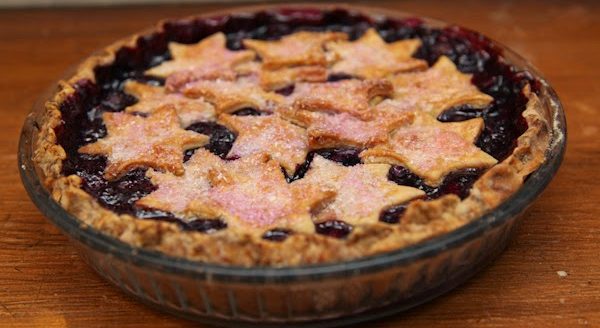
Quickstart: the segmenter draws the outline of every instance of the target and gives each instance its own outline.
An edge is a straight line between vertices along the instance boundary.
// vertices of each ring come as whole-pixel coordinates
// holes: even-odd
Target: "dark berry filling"
[[[487,109],[485,108],[475,108],[469,105],[461,105],[463,106],[458,106],[450,108],[441,113],[437,118],[440,122],[456,122],[465,121],[473,118],[482,117]]]
[[[276,228],[268,231],[263,234],[262,237],[263,239],[276,242],[280,242],[285,240],[293,232],[287,229],[282,229]]]
[[[353,166],[361,163],[359,155],[362,149],[354,148],[346,147],[348,148],[338,148],[324,149],[316,150],[315,153],[325,158],[342,164],[345,166]]]
[[[246,107],[233,112],[232,115],[241,116],[260,116],[266,114],[253,108],[247,107]]]
[[[433,194],[428,196],[432,198],[436,198],[446,194],[454,194],[458,196],[462,199],[466,198],[469,194],[471,188],[477,179],[483,174],[485,170],[476,168],[469,168],[453,172],[446,176],[443,182],[436,190]]]
[[[342,221],[336,220],[332,220],[330,221],[326,221],[315,225],[316,231],[319,234],[325,235],[330,237],[339,238],[344,238],[351,233],[353,229],[352,225],[350,225]]]
[[[426,184],[423,179],[416,175],[406,168],[401,166],[392,166],[388,174],[388,179],[402,185],[414,187],[424,191],[426,194],[424,199],[429,200],[437,198],[447,194],[454,194],[463,199],[467,197],[471,188],[477,179],[484,173],[485,169],[469,168],[453,172],[446,176],[441,184],[437,187],[433,187]],[[406,210],[408,204],[400,204],[389,208],[383,211],[380,215],[379,220],[388,223],[398,223]]]
[[[182,224],[184,230],[195,231],[206,233],[213,233],[220,230],[227,228],[227,223],[219,219],[196,219]]]
[[[171,213],[155,209],[137,208],[135,214],[139,219],[149,219],[173,223],[175,223],[179,225],[181,229],[189,231],[196,231],[210,234],[218,231],[227,228],[227,223],[220,219],[209,219],[199,218],[189,221],[177,217]]]
[[[347,32],[352,40],[359,37],[370,27],[375,27],[387,42],[410,38],[419,38],[423,42],[414,57],[426,60],[431,66],[442,54],[451,58],[461,71],[473,74],[473,83],[486,93],[494,97],[494,102],[486,108],[480,109],[465,107],[450,108],[437,117],[442,122],[460,121],[476,117],[484,118],[485,128],[475,144],[499,160],[506,158],[515,147],[517,138],[526,130],[527,125],[521,114],[528,100],[521,91],[524,85],[529,84],[536,93],[540,84],[527,72],[519,71],[505,62],[500,48],[478,33],[460,27],[432,28],[425,26],[420,19],[377,19],[342,9],[320,11],[320,9],[282,9],[278,11],[262,11],[257,13],[165,22],[163,30],[139,38],[134,46],[127,46],[118,50],[113,63],[95,67],[95,82],[82,80],[75,84],[76,91],[61,104],[62,124],[56,128],[59,144],[65,149],[67,156],[63,163],[63,175],[79,175],[83,181],[82,187],[104,206],[118,213],[132,214],[144,219],[153,219],[178,222],[186,229],[209,232],[225,228],[225,223],[219,220],[199,219],[190,223],[184,223],[169,213],[139,208],[134,205],[137,200],[153,191],[154,187],[145,176],[145,169],[135,169],[115,181],[107,181],[102,177],[106,161],[103,157],[78,154],[78,148],[105,136],[106,130],[101,118],[103,113],[121,111],[137,99],[122,92],[123,81],[130,79],[154,85],[164,85],[164,79],[144,75],[144,71],[170,58],[168,42],[194,43],[218,31],[223,31],[227,37],[227,45],[231,50],[243,49],[242,38],[272,40],[299,30],[321,31],[326,30]],[[424,183],[422,179],[401,167],[392,167],[389,174],[390,180],[425,190],[428,200],[450,193],[465,198],[474,182],[484,171],[479,169],[462,170],[448,175],[441,185],[434,188]],[[237,136],[224,127],[215,123],[201,122],[187,128],[210,136],[210,142],[205,148],[224,159]],[[348,166],[360,163],[359,149],[339,149],[313,150],[288,181],[302,178],[308,169],[315,153]],[[352,230],[351,226],[341,221],[328,221],[316,225],[317,232],[334,237],[344,237]],[[402,204],[382,212],[381,220],[390,223],[399,221],[404,209]],[[353,78],[345,74],[331,75],[327,80],[334,81]],[[252,109],[239,110],[235,115],[255,115],[260,113]],[[276,91],[284,95],[292,94],[294,87],[290,86]],[[275,240],[285,233],[272,231],[266,239]],[[185,152],[186,161],[195,150]]]
[[[136,216],[141,219],[147,219],[158,220],[168,222],[172,222],[181,224],[182,221],[180,220],[171,213],[155,209],[147,208],[138,208],[136,212]]]
[[[288,182],[291,182],[302,178],[309,169],[315,154],[317,154],[325,158],[342,164],[345,166],[351,166],[361,163],[359,155],[362,150],[357,148],[347,147],[345,148],[329,148],[314,150],[308,153],[305,162],[297,166],[294,174],[290,177],[286,175]]]
[[[164,86],[166,82],[164,78],[153,76],[141,75],[143,76],[139,76],[132,78],[138,82],[143,83],[154,86]]]
[[[355,78],[351,75],[342,73],[335,73],[337,74],[333,74],[329,75],[327,81],[330,82],[334,82],[344,80],[351,79]]]
[[[476,145],[499,160],[506,158],[515,147],[517,138],[527,129],[527,124],[521,114],[524,109],[528,99],[522,92],[524,85],[530,84],[534,92],[538,90],[540,84],[527,72],[517,71],[515,67],[508,65],[502,56],[502,50],[488,39],[480,34],[466,29],[454,26],[439,30],[419,26],[414,31],[415,35],[422,40],[423,46],[419,48],[415,57],[422,58],[432,64],[442,55],[448,56],[456,64],[460,71],[473,74],[472,82],[482,91],[494,97],[493,103],[482,111],[480,116],[484,118],[485,127],[477,141]]]
[[[401,204],[399,205],[393,206],[383,211],[380,215],[379,220],[386,223],[392,224],[399,223],[402,216],[406,210],[407,208],[407,204]]]
[[[295,86],[293,85],[289,85],[291,86],[284,87],[274,91],[279,94],[284,96],[288,96],[292,94],[295,88]]]
[[[447,175],[439,186],[433,187],[426,184],[424,180],[403,166],[392,166],[388,174],[388,179],[402,185],[410,186],[422,190],[426,193],[426,199],[434,199],[449,193],[455,194],[464,199],[468,196],[470,189],[474,183],[484,171],[483,169],[471,168],[456,171]]]
[[[422,178],[417,175],[413,173],[408,169],[402,166],[392,166],[388,173],[388,179],[395,182],[400,185],[404,185],[413,187],[422,190],[427,194],[432,193],[434,189],[426,184]]]
[[[191,125],[186,129],[210,136],[209,144],[205,146],[205,148],[221,158],[224,158],[230,150],[236,138],[236,135],[225,127],[214,122],[200,122]],[[184,160],[189,159],[195,151],[196,149],[185,151]]]
[[[131,208],[136,201],[145,196],[156,189],[145,175],[147,169],[135,169],[128,172],[122,177],[113,181],[108,181],[93,174],[83,176],[86,182],[84,190],[93,194],[96,194],[99,200],[103,205],[114,208],[118,211],[126,211]]]
[[[121,111],[125,108],[137,102],[136,98],[130,95],[124,93],[120,91],[110,91],[106,96],[101,102],[101,106],[103,106],[104,111],[112,111],[116,112]]]

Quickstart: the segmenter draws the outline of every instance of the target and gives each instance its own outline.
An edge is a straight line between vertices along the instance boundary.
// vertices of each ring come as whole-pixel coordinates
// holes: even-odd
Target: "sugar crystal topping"
[[[435,118],[450,107],[466,105],[482,109],[494,100],[471,84],[470,75],[459,72],[450,59],[442,56],[432,67],[412,56],[420,45],[420,40],[404,40],[386,43],[373,28],[356,40],[350,41],[344,32],[297,32],[276,40],[243,40],[244,50],[227,50],[225,35],[218,32],[193,45],[170,43],[171,58],[144,73],[167,79],[164,88],[128,80],[123,90],[138,100],[121,113],[104,113],[103,119],[107,129],[106,136],[79,149],[80,153],[106,156],[107,164],[104,174],[106,179],[115,179],[134,168],[148,167],[147,176],[156,189],[136,202],[136,206],[168,212],[184,220],[219,219],[230,229],[247,231],[259,235],[270,229],[312,233],[316,224],[330,221],[343,222],[349,227],[377,223],[382,211],[424,196],[424,191],[392,182],[388,177],[391,165],[400,165],[421,178],[430,186],[438,186],[449,173],[466,168],[484,169],[495,164],[497,160],[474,145],[483,128],[483,120],[479,118],[445,124]],[[218,125],[235,136],[222,159],[203,147],[210,141],[208,136],[183,129],[199,123]],[[356,148],[356,162],[338,163],[315,154],[324,148]],[[327,80],[333,75],[348,77],[339,81]]]
[[[393,89],[392,84],[388,81],[383,79],[373,80],[362,80],[352,79],[340,81],[323,83],[297,83],[294,93],[290,97],[290,101],[294,110],[323,111],[338,113],[347,113],[364,120],[372,118],[373,114],[370,110],[370,102],[373,98],[391,96]]]
[[[238,135],[227,157],[237,158],[249,156],[255,154],[266,153],[276,161],[291,175],[299,164],[303,163],[308,152],[308,138],[306,130],[283,119],[279,115],[259,116],[235,116],[224,114],[220,116],[219,121]]]
[[[107,157],[108,163],[104,173],[105,177],[110,180],[117,178],[132,168],[148,166],[156,169],[168,171],[180,176],[184,173],[183,160],[183,152],[188,149],[200,147],[208,142],[208,136],[181,129],[180,121],[173,106],[167,106],[156,109],[148,118],[124,113],[104,113],[103,119],[107,129],[107,136],[95,142],[81,147],[78,152],[88,154],[103,155]]]
[[[338,32],[306,32],[302,31],[286,36],[277,41],[250,40],[250,39],[244,40],[244,45],[248,48],[256,51],[261,58],[264,66],[268,68],[279,68],[287,66],[310,65],[324,65],[326,62],[326,57],[323,45],[328,42],[347,39],[347,34]]]
[[[403,109],[424,111],[436,116],[446,109],[456,106],[463,105],[469,105],[475,108],[482,108],[490,104],[494,98],[479,91],[471,82],[471,75],[460,72],[449,58],[442,56],[438,60],[430,69],[420,72],[406,73],[396,75],[390,79],[394,85],[393,105]]]
[[[480,117],[462,122],[442,123],[425,114],[419,113],[413,123],[404,127],[400,127],[392,132],[387,142],[365,151],[360,156],[366,161],[372,163],[384,163],[404,165],[412,171],[423,178],[431,185],[438,185],[447,174],[455,170],[474,167],[480,168],[494,165],[498,161],[474,145],[475,140],[483,126],[483,121]]]
[[[387,176],[390,166],[385,164],[359,164],[354,166],[346,167],[340,164],[327,160],[317,155],[311,164],[311,168],[305,177],[295,183],[304,184],[318,184],[325,185],[335,191],[335,197],[315,215],[317,222],[332,220],[342,220],[351,224],[377,223],[381,210],[391,206],[404,203],[410,200],[424,195],[423,191],[412,187],[402,186],[388,180]]]
[[[262,90],[259,86],[247,81],[204,80],[199,80],[185,85],[181,91],[185,96],[193,98],[202,98],[206,101],[214,105],[217,113],[229,113],[245,107],[251,107],[262,111],[271,112],[282,100],[280,95]]]
[[[163,62],[163,63],[146,71],[147,74],[162,77],[167,77],[172,74],[184,71],[196,71],[196,75],[201,75],[217,77],[221,74],[229,74],[234,67],[239,64],[253,59],[255,55],[252,51],[231,51],[226,48],[226,37],[222,32],[218,32],[193,45],[187,45],[175,43],[169,43],[169,49],[173,60]]]
[[[331,70],[335,73],[343,73],[362,78],[380,78],[395,73],[423,69],[427,67],[426,62],[422,60],[413,58],[412,54],[418,49],[421,44],[420,40],[416,39],[412,39],[393,42],[388,44],[380,37],[376,30],[370,28],[362,37],[355,41],[345,41],[331,42],[327,44],[327,49],[331,51],[334,57],[334,63]]]
[[[175,109],[183,127],[185,127],[197,122],[215,120],[215,111],[212,105],[200,99],[192,99],[177,93],[167,93],[163,87],[149,85],[133,81],[126,81],[124,88],[125,92],[137,98],[138,102],[124,110],[129,113],[136,113],[149,114],[160,108],[167,106],[173,106]]]

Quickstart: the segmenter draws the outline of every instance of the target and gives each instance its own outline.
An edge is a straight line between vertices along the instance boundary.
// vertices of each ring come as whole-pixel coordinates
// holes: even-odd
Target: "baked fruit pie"
[[[54,199],[86,225],[132,245],[203,262],[249,266],[290,266],[348,260],[395,250],[452,231],[490,211],[509,198],[543,162],[551,134],[536,94],[540,84],[528,72],[518,71],[503,59],[501,51],[480,34],[456,27],[440,29],[428,27],[418,19],[390,20],[357,15],[344,17],[336,10],[308,11],[303,19],[282,18],[272,11],[237,17],[195,18],[164,23],[153,32],[116,43],[85,61],[73,76],[62,82],[38,124],[40,131],[34,158]]]

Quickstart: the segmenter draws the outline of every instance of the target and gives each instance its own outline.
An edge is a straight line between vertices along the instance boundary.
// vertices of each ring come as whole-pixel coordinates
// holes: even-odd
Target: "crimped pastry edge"
[[[160,251],[171,256],[212,263],[245,266],[270,266],[279,267],[345,261],[395,250],[450,232],[494,209],[520,188],[525,177],[534,171],[543,163],[552,135],[551,123],[537,96],[526,87],[524,91],[529,99],[523,115],[529,127],[518,139],[516,148],[510,156],[487,171],[475,182],[468,197],[463,200],[454,195],[447,195],[432,201],[417,200],[410,203],[400,224],[392,225],[381,223],[356,227],[347,239],[336,239],[316,234],[293,234],[281,243],[269,242],[251,234],[220,232],[209,235],[197,232],[183,231],[174,223],[150,220],[141,220],[129,215],[119,215],[103,207],[90,195],[81,189],[81,180],[77,175],[65,176],[61,174],[62,163],[66,156],[64,149],[58,144],[54,129],[62,123],[59,107],[71,95],[76,92],[74,85],[81,80],[95,81],[94,68],[113,62],[117,51],[122,47],[135,47],[139,37],[150,31],[161,31],[163,22],[156,28],[118,41],[86,59],[78,68],[75,74],[59,83],[57,92],[45,105],[45,110],[35,121],[40,128],[34,143],[34,162],[41,180],[56,201],[67,211],[81,220],[84,227],[96,229],[132,246]]]

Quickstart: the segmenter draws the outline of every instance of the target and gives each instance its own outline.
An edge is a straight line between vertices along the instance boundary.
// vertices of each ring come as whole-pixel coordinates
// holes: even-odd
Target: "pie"
[[[46,187],[60,205],[87,226],[136,247],[152,249],[176,257],[228,265],[281,267],[344,261],[394,251],[447,233],[481,217],[506,201],[543,162],[551,136],[550,123],[538,100],[539,81],[510,65],[493,42],[474,32],[457,27],[431,28],[418,19],[393,20],[356,14],[354,20],[339,18],[327,10],[315,10],[298,20],[284,19],[285,12],[270,11],[216,19],[201,17],[165,22],[147,34],[120,41],[84,61],[74,75],[61,82],[40,120],[34,159]]]

